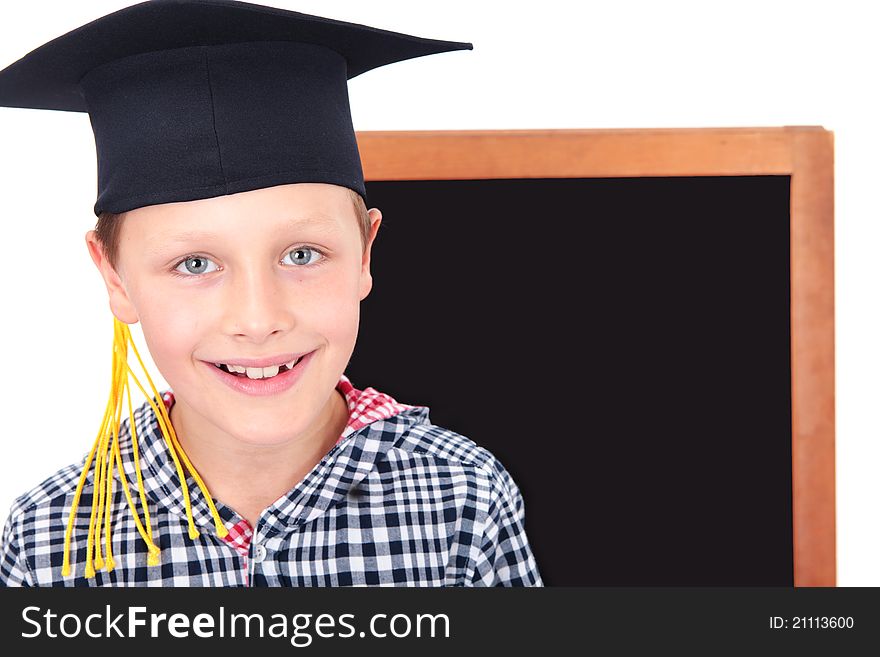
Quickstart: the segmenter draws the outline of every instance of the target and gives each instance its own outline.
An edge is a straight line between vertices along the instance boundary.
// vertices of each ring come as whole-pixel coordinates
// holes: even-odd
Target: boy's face
[[[128,212],[121,229],[117,274],[103,257],[91,231],[87,236],[90,250],[108,288],[112,312],[124,323],[139,322],[154,362],[190,415],[241,441],[253,444],[278,444],[306,431],[320,418],[352,354],[359,326],[359,303],[371,291],[370,250],[382,217],[378,210],[371,210],[372,229],[364,252],[361,241],[359,222],[347,188],[323,183],[299,183],[272,187],[196,201],[148,206]],[[242,392],[227,384],[213,363],[224,363],[311,352],[293,385],[273,394],[254,395]]]

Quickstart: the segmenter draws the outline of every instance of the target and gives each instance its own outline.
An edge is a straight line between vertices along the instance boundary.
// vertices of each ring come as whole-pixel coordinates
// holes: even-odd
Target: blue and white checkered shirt
[[[118,480],[112,504],[114,571],[99,570],[93,579],[83,576],[92,492],[91,478],[83,489],[71,546],[72,575],[62,578],[64,532],[83,462],[65,467],[14,503],[4,530],[0,563],[1,586],[543,586],[524,528],[524,507],[521,494],[509,473],[492,454],[469,439],[429,422],[429,408],[403,405],[371,388],[359,392],[343,375],[338,388],[345,393],[352,419],[339,441],[293,490],[263,511],[253,531],[247,521],[219,501],[214,503],[231,535],[218,539],[207,503],[190,475],[188,482],[199,537],[191,541],[178,475],[153,411],[146,402],[135,413],[141,464],[154,538],[162,552],[159,566],[147,566],[147,548],[138,531]],[[130,490],[138,490],[127,418],[121,426],[120,445]],[[373,408],[364,408],[364,393],[372,393]]]

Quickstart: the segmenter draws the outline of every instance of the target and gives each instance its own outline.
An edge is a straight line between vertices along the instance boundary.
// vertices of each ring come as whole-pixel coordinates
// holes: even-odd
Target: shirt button
[[[257,544],[254,548],[254,561],[257,563],[261,563],[265,559],[267,552],[266,548],[261,544]]]

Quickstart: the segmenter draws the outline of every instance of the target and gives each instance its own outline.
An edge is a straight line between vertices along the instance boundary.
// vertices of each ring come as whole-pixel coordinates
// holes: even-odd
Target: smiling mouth
[[[254,380],[275,378],[273,377],[293,369],[308,353],[288,363],[266,367],[247,367],[232,365],[213,363],[215,367],[228,374],[241,378],[246,378]]]

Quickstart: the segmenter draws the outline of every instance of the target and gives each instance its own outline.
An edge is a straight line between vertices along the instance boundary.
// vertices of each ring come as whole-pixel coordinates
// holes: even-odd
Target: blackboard
[[[513,475],[525,499],[527,532],[546,585],[789,586],[793,584],[790,252],[790,175],[742,175],[658,177],[368,181],[368,206],[380,208],[384,217],[372,254],[373,291],[364,299],[358,342],[346,373],[358,388],[373,386],[405,403],[430,406],[432,422],[461,433],[493,452]]]

